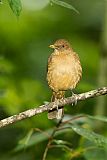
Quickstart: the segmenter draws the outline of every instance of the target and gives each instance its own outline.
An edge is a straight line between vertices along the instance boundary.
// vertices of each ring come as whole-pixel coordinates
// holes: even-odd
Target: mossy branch
[[[52,102],[50,103],[36,107],[32,109],[27,110],[18,114],[11,116],[0,121],[0,128],[4,127],[17,122],[27,118],[30,118],[31,117],[47,111],[51,109],[57,108],[56,107],[55,102]],[[58,105],[59,107],[62,106],[69,104],[72,104],[76,102],[74,101],[81,101],[85,100],[89,98],[94,98],[102,95],[106,95],[107,93],[107,87],[101,87],[103,88],[99,88],[95,90],[91,90],[91,91],[75,95],[75,96],[68,97],[60,100],[58,101]]]

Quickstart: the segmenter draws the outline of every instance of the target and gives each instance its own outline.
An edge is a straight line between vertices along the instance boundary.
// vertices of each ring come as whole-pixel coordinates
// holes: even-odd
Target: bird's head
[[[56,41],[55,42],[54,44],[49,46],[49,47],[59,51],[67,50],[70,49],[70,45],[69,42],[63,39],[60,39]]]

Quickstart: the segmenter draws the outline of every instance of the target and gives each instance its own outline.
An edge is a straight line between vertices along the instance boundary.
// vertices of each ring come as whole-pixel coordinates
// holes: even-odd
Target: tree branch
[[[44,112],[49,110],[52,109],[56,108],[55,102],[51,102],[51,103],[44,105],[42,105],[37,108],[38,107],[31,109],[28,110],[15,115],[11,116],[0,121],[0,128],[4,127],[11,124],[16,123],[18,121],[31,117],[35,115],[37,115]],[[91,90],[91,91],[75,95],[75,96],[70,97],[62,99],[58,101],[58,105],[59,107],[63,106],[67,104],[72,104],[76,102],[74,101],[81,101],[89,98],[93,98],[99,96],[107,94],[107,87],[101,87],[103,88],[99,88],[95,90]]]
[[[53,130],[52,134],[50,135],[49,140],[46,146],[43,156],[42,160],[45,160],[47,155],[47,153],[54,138],[54,136],[56,132],[60,126],[62,122],[63,118],[63,116],[56,125],[54,129]]]

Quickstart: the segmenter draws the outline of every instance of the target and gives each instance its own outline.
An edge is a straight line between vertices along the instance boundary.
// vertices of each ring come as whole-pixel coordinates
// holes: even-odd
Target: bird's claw
[[[77,105],[77,94],[76,94],[72,92],[72,97],[74,97],[74,103],[72,103],[72,107],[74,104]]]
[[[58,112],[58,100],[55,100],[54,103],[54,108],[55,106]]]

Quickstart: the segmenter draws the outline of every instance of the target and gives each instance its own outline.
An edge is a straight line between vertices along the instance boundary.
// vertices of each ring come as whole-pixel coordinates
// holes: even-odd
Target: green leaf
[[[107,117],[103,116],[93,116],[87,115],[87,117],[95,120],[99,120],[105,122],[107,122]]]
[[[26,146],[28,143],[33,133],[33,129],[31,129],[25,137],[19,141],[19,144],[22,144]]]
[[[60,148],[64,150],[69,151],[71,154],[72,149],[69,147],[65,145],[61,144],[62,145],[52,145],[52,147],[56,148]]]
[[[10,7],[15,15],[18,17],[19,16],[22,9],[21,1],[19,0],[8,0]]]
[[[67,141],[55,139],[52,141],[58,145],[67,145],[71,146],[71,143]]]
[[[28,140],[27,141],[26,148],[30,147],[39,143],[43,141],[48,139],[50,137],[46,136],[47,135],[46,134],[42,133],[37,133],[37,132],[32,135],[31,136],[31,132],[28,137],[31,137],[26,139]],[[24,139],[22,139],[21,143],[17,143],[19,144],[14,148],[13,152],[17,152],[23,150],[25,147],[25,142],[27,140]],[[56,135],[59,135],[68,131],[71,131],[71,127],[70,129],[66,130],[68,129],[64,130],[63,130],[56,132]],[[52,129],[48,129],[46,132],[47,134],[48,135],[51,135],[53,131],[53,127]]]
[[[71,5],[65,2],[58,0],[51,0],[51,2],[58,5],[72,10],[79,14],[79,11],[76,9]]]
[[[77,125],[72,125],[71,127],[75,132],[89,140],[95,143],[97,146],[105,148],[103,147],[107,147],[107,138],[94,132],[81,127]]]
[[[30,147],[43,141],[48,139],[48,137],[43,133],[37,133],[36,131],[36,133],[32,135],[30,133],[30,138],[28,142],[27,140],[27,143],[26,148]],[[25,143],[24,145],[25,140],[22,139],[20,144],[20,140],[19,143],[13,151],[16,152],[24,149],[25,147]],[[49,134],[49,136],[52,132],[52,129],[48,129],[50,130],[47,130],[47,134]]]
[[[106,150],[100,148],[96,148],[94,149],[93,147],[93,150],[89,149],[88,151],[88,148],[86,148],[87,150],[84,152],[82,152],[86,160],[106,160],[107,158],[107,154]]]

